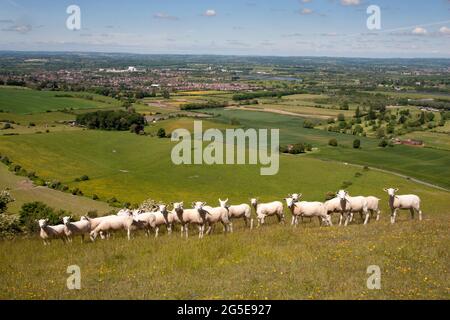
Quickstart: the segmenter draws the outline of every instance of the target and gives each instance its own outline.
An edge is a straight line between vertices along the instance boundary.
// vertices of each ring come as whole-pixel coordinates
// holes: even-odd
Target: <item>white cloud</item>
[[[361,0],[341,0],[340,3],[345,6],[352,6],[361,4]]]
[[[313,10],[308,8],[303,8],[305,9],[302,9],[300,13],[303,15],[305,15],[312,14],[313,12]]]
[[[16,32],[19,33],[24,34],[29,32],[32,31],[32,26],[28,24],[21,24],[19,25],[13,25],[9,27],[5,28],[2,29],[2,31]]]
[[[216,11],[213,9],[209,9],[205,11],[203,15],[208,17],[212,17],[217,15]]]
[[[450,35],[450,28],[449,28],[445,26],[444,26],[440,28],[439,31],[441,34],[446,35]]]
[[[152,16],[156,19],[173,20],[178,20],[178,17],[173,16],[166,14],[168,13],[159,12],[155,14]]]
[[[417,35],[426,35],[428,33],[426,29],[421,27],[417,27],[412,30],[412,34]]]

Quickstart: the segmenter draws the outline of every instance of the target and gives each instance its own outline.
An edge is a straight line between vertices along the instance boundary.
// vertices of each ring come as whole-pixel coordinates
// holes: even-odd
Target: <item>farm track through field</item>
[[[240,110],[256,111],[263,112],[276,113],[278,114],[287,115],[305,118],[325,119],[329,119],[330,117],[331,116],[317,115],[313,115],[301,113],[297,113],[293,112],[269,108],[260,108],[262,109],[257,108],[247,107],[243,108],[243,107],[230,106],[223,109]]]

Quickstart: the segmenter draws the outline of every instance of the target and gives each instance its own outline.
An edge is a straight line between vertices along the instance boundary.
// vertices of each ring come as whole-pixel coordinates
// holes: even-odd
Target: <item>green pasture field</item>
[[[2,86],[0,89],[0,110],[12,113],[20,114],[39,113],[41,112],[61,110],[66,108],[81,109],[117,107],[120,104],[115,99],[88,93],[79,93],[55,91],[41,91],[19,88],[13,88]],[[84,99],[83,96],[92,96],[93,100]],[[70,95],[74,97],[56,97],[59,95]]]
[[[216,120],[229,123],[230,119],[238,118],[242,126],[249,128],[280,128],[280,144],[304,142],[302,143],[311,143],[314,147],[319,147],[319,151],[307,156],[371,166],[396,172],[448,188],[450,187],[450,153],[446,150],[400,146],[382,148],[378,147],[378,140],[366,137],[357,137],[361,142],[362,149],[357,150],[352,148],[353,140],[357,138],[351,135],[329,132],[324,130],[303,128],[303,119],[295,117],[264,112],[237,110],[211,109],[207,111],[221,116]],[[337,138],[340,147],[328,147],[328,141],[332,138]]]

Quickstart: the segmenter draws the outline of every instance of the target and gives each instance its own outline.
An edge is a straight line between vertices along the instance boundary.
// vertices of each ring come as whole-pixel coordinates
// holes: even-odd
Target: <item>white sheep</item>
[[[138,212],[133,212],[133,215],[135,222],[133,225],[133,229],[141,229],[145,230],[146,237],[150,235],[150,230],[154,227],[152,227],[155,223],[156,218],[153,212],[146,212],[136,211]]]
[[[420,198],[416,195],[411,194],[409,195],[398,195],[394,194],[399,190],[396,188],[385,188],[384,191],[388,193],[389,197],[389,206],[391,210],[391,224],[395,223],[396,216],[399,209],[403,210],[409,209],[411,214],[411,219],[413,219],[415,212],[419,212],[419,220],[422,221],[422,212],[420,208],[420,204],[421,202]]]
[[[287,198],[292,198],[294,202],[298,202],[299,200],[302,196],[302,194],[300,193],[295,193],[291,194],[288,194]],[[304,218],[305,217],[301,216],[302,221],[303,223]],[[310,222],[312,218],[310,216],[309,218]]]
[[[319,223],[321,226],[322,221],[331,226],[332,225],[331,218],[327,213],[327,211],[323,203],[319,202],[294,201],[294,199],[290,197],[291,198],[285,198],[286,203],[292,214],[292,218],[291,225],[296,226],[298,225],[298,218],[303,216],[308,217],[316,217],[319,219]]]
[[[98,217],[95,218],[85,217],[91,224],[91,232],[103,221],[108,218],[116,216],[117,215],[110,215],[106,216]],[[100,234],[101,239],[104,239],[110,236],[110,234],[109,233],[105,233],[101,231],[99,234]]]
[[[224,207],[221,207],[223,206],[212,208],[214,207],[204,205],[202,210],[206,211],[206,215],[205,216],[208,227],[206,234],[209,235],[213,229],[216,223],[220,222],[223,226],[223,229],[225,233],[230,231],[230,223],[229,214],[228,210]]]
[[[120,216],[128,216],[130,212],[130,210],[126,208],[119,210],[119,212],[115,215]]]
[[[101,221],[99,225],[91,232],[91,238],[94,242],[100,232],[107,234],[112,231],[127,230],[127,237],[129,241],[131,238],[131,233],[132,229],[135,229],[139,227],[139,222],[135,220],[131,212],[130,212],[128,216],[111,216],[107,217]]]
[[[334,213],[338,213],[340,214],[339,221],[339,225],[341,225],[343,220],[344,211],[342,209],[341,204],[341,200],[337,197],[334,198],[324,202],[324,206],[327,213],[331,217],[332,214]]]
[[[340,199],[341,207],[342,211],[346,213],[345,227],[352,218],[353,213],[357,212],[365,215],[364,225],[368,224],[369,216],[370,216],[368,211],[366,198],[362,196],[351,197],[346,190],[341,190],[337,193],[337,197]]]
[[[167,210],[167,206],[163,204],[159,206],[159,210],[151,213],[153,214],[155,218],[152,223],[151,226],[155,231],[155,237],[158,237],[159,233],[160,226],[165,225],[169,235],[172,231],[173,217]]]
[[[233,233],[233,224],[232,220],[235,219],[243,218],[245,223],[245,227],[250,227],[250,229],[253,229],[253,218],[251,218],[251,209],[249,205],[248,204],[232,205],[228,205],[228,199],[227,199],[223,201],[219,199],[220,206],[227,209],[228,211],[228,215],[230,220],[229,227],[229,231]]]
[[[53,226],[49,226],[48,223],[49,219],[41,219],[37,222],[39,223],[40,231],[40,236],[43,240],[44,241],[44,245],[49,245],[52,239],[62,239],[63,243],[64,241],[65,243],[67,238],[64,231],[65,227],[64,224],[57,225]]]
[[[85,234],[89,234],[91,230],[91,224],[89,220],[84,216],[82,216],[78,222],[71,222],[72,218],[72,216],[65,216],[67,217],[63,217],[64,231],[69,242],[72,242],[72,237],[78,235],[82,236],[81,237],[81,241],[84,242]]]
[[[280,223],[285,221],[284,220],[283,205],[280,201],[276,201],[268,203],[259,203],[258,199],[254,198],[252,199],[251,200],[251,204],[255,209],[256,214],[258,221],[258,227],[263,224],[265,223],[265,219],[266,217],[276,215]]]
[[[197,207],[195,203],[193,204],[194,208],[192,209],[185,209],[182,202],[172,204],[174,207],[173,212],[175,212],[174,221],[181,224],[181,234],[183,237],[183,232],[187,239],[188,237],[188,229],[190,224],[194,224],[198,226],[199,234],[199,238],[203,238],[205,229],[206,221],[206,213],[203,209],[203,207],[206,203],[199,202]]]
[[[380,199],[376,197],[372,196],[368,196],[367,198],[366,196],[367,204],[367,208],[370,212],[372,216],[373,213],[376,213],[376,221],[379,221],[381,212],[379,204]]]

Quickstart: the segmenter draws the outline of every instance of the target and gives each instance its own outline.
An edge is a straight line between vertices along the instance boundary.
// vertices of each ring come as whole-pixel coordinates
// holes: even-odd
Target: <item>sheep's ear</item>
[[[302,193],[299,193],[298,197],[300,197],[298,198],[302,197]]]
[[[180,205],[183,205],[184,204],[183,200],[181,203],[180,201]]]
[[[224,201],[227,202],[228,202],[229,199],[228,198]]]
[[[49,222],[49,219],[47,218],[44,220],[47,222]]]
[[[222,201],[219,197],[219,202],[223,202]]]
[[[395,192],[396,192],[400,189],[397,188],[395,188]]]
[[[382,191],[387,192],[387,189],[385,188],[382,189],[384,190]]]
[[[290,194],[288,194],[287,197],[290,198],[293,196]]]

